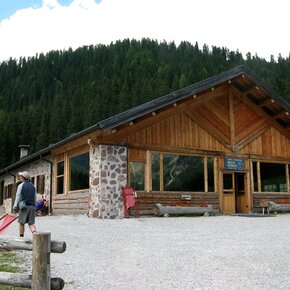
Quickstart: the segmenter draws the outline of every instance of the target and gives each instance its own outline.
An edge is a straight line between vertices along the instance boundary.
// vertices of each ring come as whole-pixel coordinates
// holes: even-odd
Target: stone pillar
[[[127,184],[127,148],[122,146],[97,145],[99,146],[92,146],[90,150],[90,193],[89,216],[96,218],[121,218],[124,214],[123,201],[121,189]]]

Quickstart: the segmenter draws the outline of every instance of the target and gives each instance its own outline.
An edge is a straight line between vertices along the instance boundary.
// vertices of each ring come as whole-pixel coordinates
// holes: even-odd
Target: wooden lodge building
[[[50,199],[50,209],[53,214],[87,214],[92,217],[101,218],[118,218],[124,215],[123,200],[120,189],[128,184],[136,189],[141,214],[151,214],[155,204],[183,206],[191,206],[205,203],[213,205],[215,212],[219,214],[261,212],[261,201],[274,201],[278,203],[290,203],[290,183],[289,176],[290,154],[290,107],[288,103],[243,67],[240,66],[136,107],[100,122],[59,142],[30,155],[25,155],[17,162],[0,171],[0,201],[6,212],[10,211],[14,200],[18,171],[29,170],[38,193],[43,194]]]

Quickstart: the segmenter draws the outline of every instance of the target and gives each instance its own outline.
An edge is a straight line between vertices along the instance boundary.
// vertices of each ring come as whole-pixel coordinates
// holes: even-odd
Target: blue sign
[[[231,158],[226,158],[224,159],[225,165],[225,169],[228,170],[236,170],[238,171],[245,170],[244,160],[243,159]]]

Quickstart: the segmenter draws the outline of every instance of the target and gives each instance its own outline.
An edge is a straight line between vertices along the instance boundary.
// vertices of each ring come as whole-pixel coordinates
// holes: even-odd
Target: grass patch
[[[23,273],[23,268],[20,266],[23,266],[24,262],[24,260],[18,255],[14,252],[10,251],[12,252],[0,252],[0,272],[20,273]],[[25,290],[30,288],[15,287],[13,286],[0,285],[0,289],[3,290],[20,290],[22,289]]]
[[[20,267],[18,265],[24,264],[23,263],[24,261],[14,252],[10,251],[12,252],[0,252],[0,271],[3,272],[11,272],[15,273],[18,272],[22,272]]]

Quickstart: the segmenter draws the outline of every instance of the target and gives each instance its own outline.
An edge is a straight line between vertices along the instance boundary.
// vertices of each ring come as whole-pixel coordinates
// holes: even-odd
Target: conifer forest
[[[106,45],[101,44],[81,47],[75,50],[51,51],[45,55],[41,53],[32,57],[13,59],[0,63],[0,168],[4,168],[10,164],[19,160],[19,144],[30,144],[30,154],[48,146],[111,116],[153,99],[187,86],[242,64],[283,98],[290,103],[290,62],[289,58],[269,56],[270,61],[249,53],[244,56],[238,51],[231,51],[226,48],[205,45],[201,47],[196,43],[183,42],[177,45],[173,42],[168,43],[150,39],[134,40],[125,39]]]

